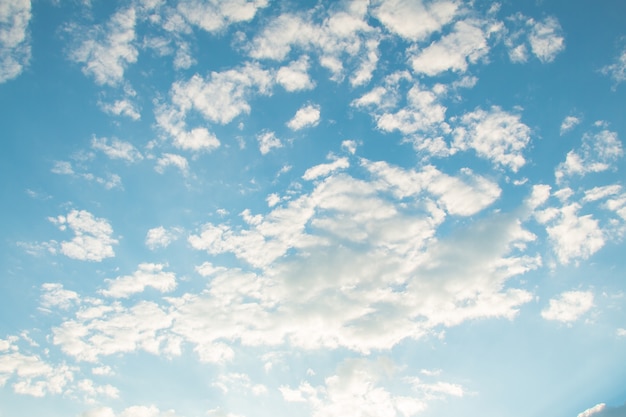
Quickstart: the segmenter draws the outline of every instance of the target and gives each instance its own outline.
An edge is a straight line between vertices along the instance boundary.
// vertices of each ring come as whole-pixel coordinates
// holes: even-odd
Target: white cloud
[[[248,97],[254,93],[269,95],[274,81],[271,73],[263,69],[257,64],[249,63],[240,68],[227,70],[223,72],[212,72],[209,77],[203,78],[196,74],[186,81],[179,81],[174,83],[171,89],[172,103],[184,114],[191,110],[196,110],[208,120],[216,123],[227,124],[241,114],[250,112],[250,106],[247,101]]]
[[[41,286],[43,293],[41,297],[41,306],[48,309],[55,307],[66,310],[75,304],[80,302],[80,297],[76,292],[64,289],[62,284],[58,283],[45,283]]]
[[[27,29],[31,18],[31,4],[30,0],[12,0],[10,1],[3,1],[0,5],[0,84],[15,78],[21,74],[25,66],[29,63],[31,55],[31,48],[29,42]]]
[[[427,1],[385,0],[372,10],[373,15],[383,23],[388,30],[407,39],[415,41],[425,40],[432,34],[438,31],[453,19],[459,7],[459,2],[455,1]]]
[[[613,163],[623,156],[623,150],[621,142],[616,133],[606,129],[594,134],[586,133],[583,137],[580,149],[568,152],[565,161],[558,165],[555,171],[556,183],[560,183],[563,179],[577,175],[583,176],[589,173],[593,173],[605,171],[611,168]]]
[[[173,166],[178,168],[185,177],[189,174],[189,168],[187,159],[180,155],[168,153],[164,153],[157,161],[155,169],[158,173],[163,174],[168,166]]]
[[[352,140],[344,140],[343,142],[342,140],[341,148],[349,153],[353,155],[356,153],[357,145],[356,141]]]
[[[530,141],[530,128],[521,121],[519,115],[506,112],[494,105],[489,111],[478,109],[464,115],[460,118],[460,126],[454,130],[454,146],[460,150],[473,149],[479,156],[492,161],[493,163],[507,167],[516,173],[526,162],[522,153]]]
[[[177,6],[177,11],[184,17],[186,21],[208,32],[218,32],[235,23],[249,21],[253,19],[258,9],[266,7],[269,1],[265,0],[233,0],[225,1],[213,0],[209,1],[191,0],[181,0]]]
[[[565,118],[561,124],[560,129],[560,135],[563,135],[571,130],[580,123],[580,119],[574,116],[567,116]]]
[[[424,49],[419,49],[417,53],[410,59],[411,66],[415,72],[433,76],[449,70],[462,73],[466,71],[469,63],[475,63],[487,54],[489,50],[487,42],[488,34],[483,29],[484,22],[470,20],[456,22],[454,26],[454,31],[444,36]]]
[[[279,69],[276,74],[276,82],[282,86],[285,90],[290,92],[304,90],[309,90],[315,87],[315,83],[310,78],[308,73],[309,65],[309,56],[303,55],[299,60],[291,62],[288,66],[284,66]]]
[[[610,76],[616,84],[626,81],[626,47],[620,54],[617,58],[614,63],[606,66],[602,68],[601,72],[606,75]]]
[[[565,43],[561,27],[557,19],[553,17],[548,17],[540,22],[534,22],[531,18],[529,21],[532,27],[528,37],[533,54],[543,62],[550,62],[554,60],[557,55],[565,49]]]
[[[616,335],[619,337],[626,337],[626,329],[624,328],[618,328],[616,331]]]
[[[270,131],[266,131],[256,136],[259,143],[259,149],[261,154],[265,155],[270,152],[271,149],[275,148],[279,148],[283,146],[279,138],[276,137],[275,133]]]
[[[83,40],[80,45],[70,53],[70,58],[77,63],[83,64],[82,72],[95,78],[96,83],[114,86],[119,84],[123,79],[125,68],[136,61],[138,56],[138,51],[133,44],[135,37],[136,12],[134,8],[128,8],[116,12],[107,23],[105,27],[96,26],[86,31],[78,29]]]
[[[547,223],[552,225],[546,228],[555,252],[559,260],[563,264],[568,264],[571,260],[578,259],[587,259],[605,245],[605,239],[604,234],[597,221],[592,215],[587,215],[579,216],[578,212],[582,207],[577,203],[571,203],[559,209],[550,208],[536,214],[540,223]]]
[[[123,99],[121,100],[117,100],[112,103],[99,103],[104,112],[118,116],[125,116],[130,118],[135,121],[139,120],[141,116],[137,107],[134,103],[127,99]]]
[[[110,145],[107,138],[98,138],[94,137],[91,142],[92,148],[101,151],[111,159],[122,159],[132,163],[144,159],[141,154],[131,143],[122,141],[116,138],[112,139]]]
[[[65,216],[59,216],[55,218],[49,218],[49,220],[58,226],[62,231],[69,227],[76,234],[72,240],[61,242],[60,252],[73,259],[93,261],[99,262],[106,258],[115,256],[113,246],[119,242],[112,237],[113,230],[108,222],[104,219],[94,217],[92,214],[84,210],[73,210]]]
[[[212,151],[220,146],[220,142],[215,135],[210,132],[204,127],[197,127],[187,131],[185,119],[185,113],[179,110],[165,106],[160,106],[155,109],[155,114],[157,125],[173,138],[173,144],[176,148],[193,151]]]
[[[81,414],[81,417],[177,417],[175,410],[160,411],[155,405],[145,406],[131,406],[124,409],[117,415],[111,407],[100,407],[85,412]]]
[[[615,185],[610,185],[598,187],[593,188],[585,191],[585,195],[582,201],[588,202],[595,201],[606,198],[606,197],[620,193],[622,187],[618,184],[613,184]]]
[[[577,417],[590,417],[606,410],[606,404],[602,403],[600,403],[578,414]]]
[[[549,307],[541,312],[542,317],[547,320],[552,320],[564,322],[571,322],[575,321],[593,307],[593,293],[588,291],[570,291],[560,294],[559,298],[550,299],[549,303]]]
[[[334,161],[330,163],[322,164],[312,167],[306,170],[302,177],[304,179],[308,181],[327,175],[340,169],[345,169],[350,166],[349,162],[347,158],[339,158]]]
[[[176,227],[167,229],[162,226],[157,227],[149,230],[146,235],[145,243],[148,248],[152,250],[155,250],[159,248],[166,248],[171,243],[179,238],[182,231],[181,229]]]
[[[291,120],[287,122],[287,126],[291,129],[295,131],[300,130],[304,128],[316,126],[319,122],[320,118],[320,109],[319,105],[309,104],[299,109]]]
[[[112,279],[105,279],[108,285],[108,289],[99,292],[107,297],[120,298],[126,298],[133,294],[143,292],[147,287],[151,287],[162,293],[169,292],[175,289],[177,284],[174,272],[167,272],[162,269],[168,265],[149,263],[142,263],[132,275],[122,276]]]

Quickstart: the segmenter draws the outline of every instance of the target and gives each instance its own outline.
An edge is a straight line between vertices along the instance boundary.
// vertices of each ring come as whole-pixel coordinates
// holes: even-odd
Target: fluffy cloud
[[[453,19],[459,7],[458,1],[425,1],[385,0],[380,2],[372,11],[373,15],[383,23],[388,30],[409,40],[416,41],[423,40],[439,30]]]
[[[109,145],[107,138],[98,138],[94,137],[91,142],[92,148],[101,151],[111,159],[122,159],[132,163],[143,159],[143,157],[139,151],[130,143],[121,141],[114,137]]]
[[[155,169],[158,173],[163,174],[168,166],[173,166],[179,169],[184,176],[187,176],[189,172],[189,167],[188,162],[186,158],[180,155],[168,153],[164,153],[157,161]]]
[[[302,177],[304,179],[309,181],[317,178],[323,176],[325,176],[335,171],[340,169],[344,169],[349,167],[349,162],[347,158],[340,158],[330,163],[317,165],[306,170]]]
[[[454,130],[454,146],[461,150],[473,149],[481,157],[491,160],[493,163],[507,167],[514,172],[518,171],[526,162],[522,153],[530,141],[530,128],[521,122],[519,115],[506,112],[495,105],[488,111],[478,109],[464,115],[460,118],[460,126]]]
[[[259,148],[260,152],[264,155],[270,152],[271,149],[275,148],[279,148],[283,146],[279,138],[276,137],[275,132],[267,131],[257,135],[257,139],[259,143]]]
[[[581,149],[569,151],[565,161],[560,164],[555,171],[555,176],[558,184],[568,177],[576,175],[584,176],[589,173],[601,172],[610,169],[613,163],[623,156],[623,150],[621,142],[616,133],[605,129],[595,134],[587,133],[583,136]]]
[[[149,406],[132,406],[124,409],[119,414],[115,413],[113,409],[109,407],[100,407],[85,412],[81,414],[81,417],[176,417],[178,416],[174,410],[161,411],[154,404]]]
[[[135,37],[136,12],[133,7],[116,12],[105,26],[96,26],[88,30],[86,34],[81,30],[81,38],[85,38],[77,48],[71,51],[70,58],[78,63],[84,64],[82,70],[87,75],[93,76],[97,83],[114,86],[119,84],[123,79],[125,68],[136,61],[139,53],[133,44]]]
[[[172,291],[177,287],[175,273],[163,271],[163,269],[166,265],[161,264],[143,263],[138,266],[138,270],[131,275],[118,277],[114,279],[107,279],[108,289],[99,291],[104,295],[108,297],[119,298],[126,298],[135,293],[143,292],[146,287],[151,287],[163,293]]]
[[[310,78],[307,72],[309,67],[309,58],[305,55],[300,58],[300,59],[280,68],[276,74],[276,82],[289,92],[312,89],[315,85],[315,84]]]
[[[571,322],[575,321],[581,316],[593,307],[593,293],[586,291],[570,291],[562,293],[558,298],[549,300],[549,306],[541,312],[542,317],[547,320],[553,320],[563,322]]]
[[[219,147],[220,142],[215,135],[210,132],[204,127],[199,127],[188,130],[186,125],[184,112],[175,108],[164,106],[155,108],[155,115],[158,126],[166,133],[173,138],[173,144],[176,148],[193,151],[210,151]]]
[[[101,108],[104,112],[118,116],[125,116],[130,118],[135,121],[139,120],[141,116],[137,107],[134,103],[127,99],[123,99],[121,100],[117,100],[112,103],[100,103]]]
[[[119,242],[112,237],[113,231],[109,223],[104,219],[94,217],[92,214],[84,210],[73,210],[65,216],[58,216],[54,218],[49,218],[50,221],[58,226],[60,230],[71,229],[75,235],[72,240],[61,242],[60,249],[61,253],[73,259],[93,261],[99,262],[106,258],[113,257],[115,254],[112,246]]]
[[[626,81],[626,47],[620,54],[617,58],[614,63],[606,66],[601,69],[602,73],[611,77],[616,84]]]
[[[148,230],[145,241],[146,246],[151,250],[155,250],[159,248],[163,248],[167,247],[171,243],[179,238],[182,231],[181,229],[174,227],[176,228],[167,229],[161,226]]]
[[[188,22],[208,32],[215,32],[223,30],[228,26],[234,23],[249,21],[253,19],[258,9],[266,7],[269,1],[265,0],[231,0],[226,2],[218,0],[205,1],[193,0],[181,0],[177,5],[177,11]]]
[[[320,118],[320,106],[313,104],[309,104],[299,109],[291,120],[287,122],[287,126],[291,129],[295,131],[300,130],[304,128],[316,126],[319,122]]]
[[[608,406],[604,403],[600,403],[584,411],[576,416],[579,417],[623,417],[626,413],[626,403],[620,406],[614,407]]]
[[[554,17],[548,17],[540,22],[528,21],[532,26],[528,39],[533,53],[542,62],[552,62],[558,54],[565,49],[565,43],[560,24]]]
[[[561,124],[560,129],[560,135],[562,135],[570,131],[571,130],[580,123],[580,119],[574,116],[567,116],[563,121]]]
[[[62,284],[58,283],[44,283],[41,288],[43,293],[41,297],[41,306],[46,309],[55,308],[60,308],[64,310],[68,309],[76,303],[80,302],[80,297],[76,292],[64,289]]]
[[[419,52],[410,59],[411,66],[415,72],[433,76],[449,70],[462,73],[466,71],[470,63],[475,63],[487,54],[489,50],[487,42],[488,32],[485,32],[483,28],[484,22],[469,20],[457,22],[454,26],[454,31],[446,35],[439,40],[433,43],[424,49],[420,49]]]
[[[31,18],[31,4],[30,0],[17,0],[15,1],[7,1],[0,3],[0,84],[17,77],[29,62],[31,55],[31,49],[28,40],[27,28]]]

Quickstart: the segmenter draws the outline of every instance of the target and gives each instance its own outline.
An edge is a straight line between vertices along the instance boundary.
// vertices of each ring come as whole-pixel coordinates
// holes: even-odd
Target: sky
[[[44,415],[48,417],[411,417],[471,416],[492,417],[626,417],[626,166],[623,141],[626,136],[626,2],[574,0],[501,1],[421,0],[282,1],[274,0],[0,0],[0,236],[0,417]]]

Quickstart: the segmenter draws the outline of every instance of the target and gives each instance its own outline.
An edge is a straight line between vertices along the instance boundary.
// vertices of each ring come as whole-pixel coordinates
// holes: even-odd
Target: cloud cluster
[[[21,74],[25,66],[29,63],[31,55],[31,48],[29,42],[27,29],[31,18],[31,4],[30,0],[4,1],[0,6],[0,84],[15,78]]]

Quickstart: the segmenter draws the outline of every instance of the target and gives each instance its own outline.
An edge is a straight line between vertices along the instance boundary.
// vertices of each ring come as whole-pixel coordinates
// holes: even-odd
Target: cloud
[[[304,179],[308,181],[327,175],[337,170],[341,169],[345,169],[350,166],[349,162],[347,158],[339,158],[334,161],[330,163],[317,165],[306,170],[302,177]]]
[[[230,25],[236,23],[249,21],[253,19],[258,9],[268,6],[268,0],[231,0],[226,2],[213,0],[208,2],[197,0],[181,0],[177,5],[177,10],[184,18],[188,22],[208,32],[216,32],[221,31]]]
[[[155,109],[155,114],[157,125],[173,138],[173,145],[177,148],[192,151],[211,151],[219,147],[221,143],[216,136],[203,127],[199,127],[187,130],[185,119],[185,113],[177,109],[165,106],[160,106]]]
[[[146,246],[151,250],[155,250],[159,248],[166,248],[171,243],[179,238],[182,231],[181,229],[176,227],[167,229],[162,226],[151,229],[147,231],[145,242]]]
[[[587,133],[583,135],[581,147],[577,150],[573,150],[568,153],[565,161],[559,164],[555,171],[555,176],[558,183],[562,182],[565,178],[577,175],[583,176],[589,173],[595,173],[605,171],[611,168],[612,164],[623,156],[623,150],[621,142],[616,133],[605,129],[595,134]]]
[[[112,103],[99,103],[104,112],[114,115],[119,116],[125,116],[130,118],[135,121],[139,120],[141,116],[137,107],[134,103],[127,99],[123,99],[121,100],[117,100]]]
[[[161,174],[165,172],[166,167],[173,166],[179,169],[183,175],[183,176],[187,176],[189,173],[189,169],[188,162],[186,158],[180,155],[168,153],[164,153],[157,161],[157,163],[154,170]]]
[[[5,1],[0,7],[0,84],[6,82],[19,76],[30,61],[31,53],[31,48],[29,43],[28,28],[31,17],[31,4],[30,0]]]
[[[145,406],[131,406],[124,409],[120,413],[116,414],[112,408],[108,407],[99,407],[82,413],[80,417],[177,417],[175,410],[160,411],[155,405]]]
[[[309,90],[315,87],[315,83],[310,78],[307,72],[309,68],[309,58],[304,54],[299,60],[291,62],[288,66],[284,66],[279,69],[276,74],[276,82],[283,87],[286,91],[291,92],[305,90]]]
[[[454,72],[462,73],[466,71],[470,63],[475,63],[487,54],[489,50],[487,42],[488,33],[485,32],[482,27],[485,23],[474,20],[467,20],[455,23],[454,27],[454,31],[444,36],[439,40],[434,42],[424,49],[419,49],[417,53],[410,58],[410,64],[415,72],[433,76],[450,70]]]
[[[462,116],[459,120],[460,126],[454,129],[454,147],[461,150],[473,149],[479,156],[490,160],[494,163],[508,168],[516,173],[526,162],[522,153],[530,141],[530,128],[521,122],[519,115],[506,112],[494,105],[489,111],[478,109]]]
[[[130,143],[121,141],[116,138],[111,139],[111,143],[109,146],[107,138],[100,138],[94,137],[91,142],[92,148],[101,151],[111,159],[122,159],[132,163],[143,159],[143,157],[139,151]]]
[[[577,417],[590,417],[594,415],[596,415],[602,412],[606,409],[606,404],[602,403],[600,403],[596,405],[580,413],[579,413]]]
[[[541,312],[541,315],[544,319],[558,321],[567,323],[575,321],[593,307],[593,301],[594,297],[592,292],[586,291],[571,291],[560,294],[559,298],[549,300],[549,307]]]
[[[528,37],[532,52],[542,62],[552,62],[558,54],[565,49],[565,43],[561,27],[557,19],[553,17],[548,17],[540,22],[534,22],[531,18],[529,21],[532,27]]]
[[[279,138],[276,137],[275,133],[270,131],[266,131],[256,136],[259,143],[259,149],[261,154],[265,155],[270,152],[271,149],[275,148],[279,148],[283,146]]]
[[[146,287],[151,287],[163,293],[172,291],[177,287],[176,278],[174,272],[166,272],[162,269],[168,265],[161,264],[142,263],[132,275],[118,277],[114,279],[105,279],[108,285],[108,289],[99,291],[105,296],[116,298],[126,298],[133,294],[143,292]]]
[[[319,105],[310,104],[300,108],[291,120],[287,122],[287,126],[291,129],[295,131],[300,130],[304,128],[316,126],[319,122],[320,118],[320,109]]]
[[[80,30],[80,36],[83,40],[78,47],[71,51],[70,57],[73,61],[83,64],[82,70],[85,75],[93,76],[97,84],[115,86],[123,80],[125,70],[128,65],[136,62],[139,53],[134,45],[135,36],[136,10],[131,7],[116,12],[107,23],[105,27],[95,26],[88,31]]]
[[[41,306],[46,309],[54,308],[54,307],[66,310],[75,304],[80,302],[80,298],[77,292],[64,289],[62,284],[58,283],[44,283],[41,287],[43,293],[41,297]]]
[[[590,214],[580,216],[578,213],[582,207],[577,203],[571,203],[559,208],[549,208],[542,211],[538,211],[535,215],[540,223],[549,225],[546,229],[556,255],[561,264],[568,264],[572,260],[588,258],[604,246],[605,240],[605,236],[596,219]]]
[[[561,136],[570,131],[581,122],[580,119],[574,116],[567,116],[563,121],[561,124],[560,129],[560,134]]]
[[[614,407],[610,406],[606,406],[603,402],[593,407],[578,414],[578,417],[623,417],[626,415],[626,404],[619,406]]]
[[[602,74],[610,76],[616,85],[622,82],[626,81],[626,48],[625,48],[616,59],[614,63],[606,66],[601,69]]]
[[[106,258],[115,256],[113,246],[119,242],[112,237],[113,230],[107,220],[95,217],[90,213],[84,210],[72,210],[65,216],[58,216],[54,218],[49,218],[50,221],[58,226],[60,230],[64,231],[68,228],[72,230],[75,236],[72,240],[61,242],[60,250],[62,254],[74,259],[99,262]]]
[[[387,0],[379,2],[371,12],[389,31],[409,40],[416,41],[424,40],[434,33],[440,31],[443,26],[451,22],[458,10],[459,6],[459,2],[455,1],[424,1]]]

